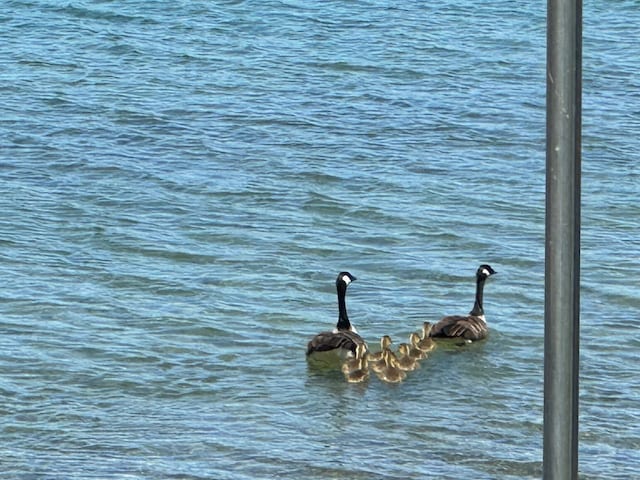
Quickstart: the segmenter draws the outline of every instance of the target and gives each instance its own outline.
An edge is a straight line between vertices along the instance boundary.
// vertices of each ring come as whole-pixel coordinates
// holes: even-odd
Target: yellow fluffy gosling
[[[435,348],[436,344],[434,340],[430,337],[430,333],[433,325],[429,322],[425,321],[423,325],[421,338],[418,344],[418,348],[419,348],[425,352],[430,352]]]
[[[361,368],[361,364],[360,360],[367,356],[366,344],[359,344],[356,346],[355,357],[346,359],[342,366],[342,372],[346,375],[353,371]]]
[[[420,337],[416,332],[410,334],[409,340],[410,350],[410,355],[414,358],[419,360],[427,357],[426,352],[419,347]]]
[[[363,357],[358,359],[358,367],[355,369],[345,374],[345,378],[347,382],[352,383],[360,383],[368,380],[369,376],[369,369],[367,356],[366,353]]]
[[[405,371],[412,371],[419,367],[418,361],[415,357],[411,356],[410,347],[407,343],[403,343],[399,345],[398,349],[400,356],[398,359],[398,367]]]
[[[385,360],[385,367],[380,370],[381,371],[376,373],[379,379],[385,382],[392,383],[398,383],[406,378],[406,372],[398,367],[398,361],[396,357],[388,350],[384,354]]]
[[[387,335],[381,336],[380,343],[381,349],[379,352],[371,353],[369,356],[369,362],[375,362],[381,360],[383,357],[383,352],[389,348],[392,342],[391,336]]]

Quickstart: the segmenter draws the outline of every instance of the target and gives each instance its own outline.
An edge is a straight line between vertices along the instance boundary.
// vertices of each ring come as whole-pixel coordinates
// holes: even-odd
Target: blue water
[[[6,1],[0,14],[0,281],[0,468],[3,478],[358,479],[520,479],[541,477],[542,453],[545,106],[545,3],[524,2],[283,2],[269,1],[115,2],[105,1]],[[582,241],[580,469],[582,479],[640,478],[640,326],[640,231],[640,81],[638,76],[640,7],[636,1],[597,2],[585,4]],[[487,341],[465,348],[442,346],[400,385],[348,385],[339,373],[310,368],[304,358],[305,344],[314,333],[333,327],[337,318],[334,278],[343,269],[358,277],[347,293],[349,316],[371,345],[387,333],[399,344],[424,321],[471,310],[474,274],[479,263],[489,263],[498,271],[485,288],[485,308],[492,333]]]

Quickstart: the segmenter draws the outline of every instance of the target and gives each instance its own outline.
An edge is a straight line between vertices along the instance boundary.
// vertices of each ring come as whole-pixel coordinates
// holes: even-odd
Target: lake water
[[[542,469],[545,104],[545,6],[544,2],[224,1],[15,1],[4,2],[0,18],[0,279],[0,470],[6,479],[148,478],[153,479],[424,479],[539,479]],[[597,0],[585,5],[580,427],[581,479],[640,479],[640,291],[640,75],[640,3]],[[348,385],[339,372],[309,368],[303,351],[310,336],[336,323],[335,276],[344,269],[357,276],[346,298],[351,319],[371,345],[387,333],[399,344],[425,321],[472,309],[475,268],[489,262],[499,273],[485,285],[485,308],[491,332],[488,340],[468,347],[442,346],[400,385],[390,386],[373,378],[365,385]]]

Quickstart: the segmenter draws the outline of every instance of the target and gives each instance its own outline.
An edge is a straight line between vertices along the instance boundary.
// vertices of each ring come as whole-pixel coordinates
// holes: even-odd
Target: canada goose
[[[419,335],[415,331],[409,335],[409,347],[410,349],[409,354],[414,358],[419,360],[427,357],[426,352],[420,348],[419,344],[421,339]]]
[[[380,361],[383,357],[383,352],[388,349],[392,343],[392,339],[389,335],[385,335],[381,337],[380,342],[381,350],[377,352],[371,353],[369,355],[369,362],[375,362]]]
[[[405,371],[411,371],[419,368],[419,364],[416,358],[410,354],[410,347],[407,343],[403,343],[398,346],[398,350],[401,356],[398,359],[398,367]]]
[[[351,372],[362,368],[362,364],[361,360],[367,356],[366,345],[363,343],[356,345],[355,357],[346,359],[342,366],[342,371],[345,375]]]
[[[390,349],[390,345],[393,343],[390,336],[386,335],[381,338],[381,345],[382,349],[380,352],[376,352],[370,359],[374,356],[377,357],[377,360],[370,361],[370,367],[373,371],[377,373],[384,369],[387,365],[387,357],[390,356],[396,358],[395,353]]]
[[[364,344],[366,349],[366,343],[358,333],[349,320],[347,313],[345,298],[348,285],[357,279],[348,272],[340,272],[336,280],[336,285],[338,300],[339,314],[336,328],[331,331],[325,331],[318,334],[308,342],[306,355],[309,356],[316,352],[323,352],[334,351],[342,356],[351,356],[355,355],[357,345]]]
[[[461,337],[470,341],[484,339],[488,333],[488,329],[483,308],[483,294],[484,284],[487,278],[496,273],[490,265],[484,264],[478,268],[476,275],[476,287],[475,302],[472,310],[467,316],[457,315],[446,316],[434,325],[430,333],[430,337]]]
[[[358,364],[356,368],[348,372],[344,372],[345,378],[347,382],[352,383],[360,383],[365,381],[369,379],[369,374],[368,359],[366,354],[356,361]]]
[[[390,350],[386,350],[384,355],[385,359],[385,367],[378,372],[376,372],[379,379],[386,382],[391,383],[396,383],[400,382],[406,378],[406,372],[398,367],[398,359],[394,356]]]
[[[418,344],[418,347],[425,352],[429,352],[435,348],[435,343],[433,339],[429,336],[432,329],[432,324],[429,322],[424,322],[421,334],[421,338]]]

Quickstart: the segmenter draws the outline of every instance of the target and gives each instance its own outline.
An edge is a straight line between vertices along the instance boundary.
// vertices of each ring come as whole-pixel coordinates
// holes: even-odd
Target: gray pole
[[[576,480],[578,476],[578,412],[580,249],[581,100],[582,26],[582,0],[547,0],[547,124],[546,171],[545,307],[544,414],[543,475],[545,480]]]

